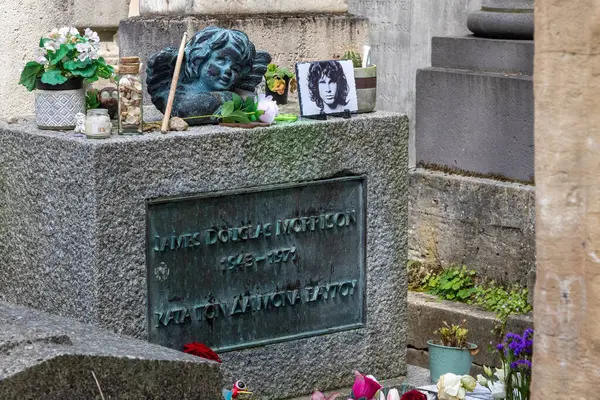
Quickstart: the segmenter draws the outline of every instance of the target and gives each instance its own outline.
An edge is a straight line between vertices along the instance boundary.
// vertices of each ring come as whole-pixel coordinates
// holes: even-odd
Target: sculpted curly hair
[[[184,79],[188,81],[197,79],[201,67],[210,57],[211,53],[224,48],[231,43],[232,49],[238,53],[240,57],[240,78],[244,78],[252,70],[253,62],[256,52],[254,46],[245,33],[235,30],[228,30],[212,26],[204,29],[196,34],[187,44],[185,48],[185,62]]]
[[[347,105],[348,103],[347,97],[349,92],[349,87],[342,65],[336,61],[323,61],[313,63],[310,65],[308,73],[308,86],[310,93],[310,99],[323,111],[324,107],[324,103],[319,93],[319,82],[323,77],[327,77],[333,82],[337,83],[337,90],[335,96],[335,103],[330,107],[334,108],[340,105]]]

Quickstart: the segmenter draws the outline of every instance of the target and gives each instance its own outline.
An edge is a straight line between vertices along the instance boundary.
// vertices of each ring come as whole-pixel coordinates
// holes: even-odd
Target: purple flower
[[[511,363],[510,367],[513,369],[514,369],[518,368],[522,366],[528,369],[531,369],[532,365],[531,361],[525,359],[521,359]]]
[[[496,348],[499,352],[500,351],[504,350],[504,344],[501,343],[497,345]]]

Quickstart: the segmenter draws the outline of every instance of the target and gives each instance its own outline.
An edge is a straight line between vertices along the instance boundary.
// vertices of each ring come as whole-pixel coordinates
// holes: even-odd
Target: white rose
[[[279,112],[276,102],[272,100],[272,96],[266,96],[263,94],[259,94],[258,101],[257,109],[265,112],[259,117],[262,122],[268,123],[272,123],[275,119]]]
[[[466,398],[466,392],[462,385],[461,381],[462,377],[451,373],[446,374],[441,376],[437,384],[439,400],[462,400]]]

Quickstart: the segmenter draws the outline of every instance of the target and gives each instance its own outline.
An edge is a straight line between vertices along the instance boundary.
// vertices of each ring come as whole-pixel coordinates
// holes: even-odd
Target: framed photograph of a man
[[[301,115],[306,117],[322,115],[334,115],[343,114],[347,109],[351,112],[356,112],[358,108],[353,64],[351,60],[333,60],[329,61],[321,61],[300,63],[296,64],[296,71]]]

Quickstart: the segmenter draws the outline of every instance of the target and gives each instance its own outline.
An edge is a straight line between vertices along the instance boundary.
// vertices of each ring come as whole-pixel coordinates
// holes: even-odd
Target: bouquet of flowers
[[[58,29],[53,29],[46,37],[41,37],[34,61],[27,62],[22,72],[19,83],[23,85],[30,91],[34,90],[37,78],[47,85],[61,85],[72,79],[81,78],[91,82],[102,78],[109,79],[113,73],[113,67],[107,64],[103,58],[99,56],[99,45],[100,39],[97,33],[88,28],[84,31],[83,36],[75,27],[65,27]]]
[[[412,390],[403,394],[401,398],[398,390],[394,388],[390,389],[386,396],[382,390],[381,384],[371,375],[367,375],[363,374],[358,371],[355,371],[355,379],[350,396],[347,400],[427,400],[427,397],[422,393],[417,390]],[[311,400],[336,400],[340,395],[339,393],[335,393],[328,397],[326,397],[322,392],[315,391],[312,395]]]
[[[464,400],[466,397],[466,393],[474,391],[477,385],[477,381],[472,377],[468,375],[459,376],[448,372],[440,377],[437,384],[438,394],[439,400]]]
[[[522,336],[514,333],[507,333],[502,343],[498,344],[496,348],[502,359],[503,369],[497,369],[493,374],[489,367],[484,367],[484,372],[487,376],[478,375],[477,379],[480,384],[488,388],[491,392],[494,399],[517,400],[529,400],[530,391],[532,359],[533,351],[533,329],[526,329]]]

